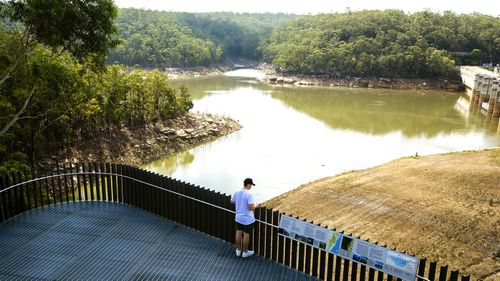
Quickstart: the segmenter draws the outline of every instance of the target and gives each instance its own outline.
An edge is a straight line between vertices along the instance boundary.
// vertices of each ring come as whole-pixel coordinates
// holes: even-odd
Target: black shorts
[[[236,223],[236,230],[240,230],[246,233],[251,233],[253,229],[255,223],[252,223],[248,225],[241,224],[237,222]]]

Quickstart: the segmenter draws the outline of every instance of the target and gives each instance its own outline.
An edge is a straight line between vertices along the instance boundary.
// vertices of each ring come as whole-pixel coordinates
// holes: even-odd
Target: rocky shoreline
[[[279,71],[272,64],[260,63],[253,61],[239,61],[235,63],[232,62],[205,67],[177,68],[168,68],[164,70],[168,73],[170,79],[176,79],[196,77],[203,77],[219,75],[232,70],[244,68],[254,68],[265,72],[265,77],[262,81],[268,84],[276,86],[310,86],[333,87],[370,88],[380,88],[410,90],[441,90],[457,92],[464,91],[465,89],[462,83],[445,80],[415,79],[401,78],[365,77],[343,76],[339,74],[319,75],[311,75],[284,73]]]
[[[39,162],[37,166],[42,169],[52,165],[85,162],[101,161],[132,165],[142,165],[183,150],[215,139],[239,130],[242,126],[237,122],[229,118],[207,114],[189,113],[165,122],[158,122],[140,126],[119,128],[90,140],[81,141],[63,149]]]
[[[359,77],[341,76],[340,74],[320,75],[308,75],[284,73],[277,71],[275,67],[271,65],[263,63],[256,67],[266,74],[265,82],[272,85],[283,86],[306,86],[341,87],[364,88],[383,88],[409,90],[434,90],[463,91],[464,89],[462,83],[457,83],[446,80],[412,79],[399,79],[376,77]]]
[[[236,62],[228,62],[205,67],[200,66],[200,67],[173,68],[166,68],[164,71],[168,73],[168,77],[171,79],[177,79],[197,77],[205,77],[212,76],[221,75],[225,72],[243,68],[258,68],[260,64],[254,61],[240,60]]]

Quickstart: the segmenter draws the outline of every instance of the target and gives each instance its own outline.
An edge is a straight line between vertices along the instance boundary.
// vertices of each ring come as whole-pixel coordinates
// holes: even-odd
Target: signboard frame
[[[327,228],[309,223],[283,214],[280,219],[278,230],[278,234],[311,246],[332,254],[345,258],[374,269],[380,271],[404,280],[415,280],[419,263],[419,258],[404,254],[342,233],[336,232]]]

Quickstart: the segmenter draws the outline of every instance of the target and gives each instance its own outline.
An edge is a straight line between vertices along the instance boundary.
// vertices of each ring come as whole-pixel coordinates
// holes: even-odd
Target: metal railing
[[[131,166],[106,163],[86,163],[50,167],[44,172],[35,172],[32,178],[28,178],[22,173],[0,177],[0,223],[20,213],[47,205],[59,203],[81,201],[108,201],[128,204],[161,216],[228,242],[234,244],[234,206],[230,202],[230,196]],[[352,261],[278,234],[278,227],[281,213],[265,207],[258,207],[255,212],[256,222],[250,246],[257,254],[266,258],[323,280],[401,280],[362,264]],[[447,266],[438,266],[436,262],[428,262],[421,257],[416,280],[459,280],[468,281],[470,276],[460,276],[458,269],[450,272]]]

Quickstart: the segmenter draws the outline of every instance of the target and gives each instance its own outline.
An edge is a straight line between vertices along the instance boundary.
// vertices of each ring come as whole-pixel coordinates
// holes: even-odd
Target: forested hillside
[[[131,66],[136,64],[147,67],[170,67],[203,66],[221,62],[227,59],[260,59],[262,55],[258,48],[260,40],[264,37],[269,35],[275,26],[298,17],[294,15],[278,14],[264,14],[204,13],[199,14],[155,11],[134,9],[120,9],[116,21],[122,43],[115,49],[111,51],[108,59],[109,63],[119,62]]]
[[[500,18],[477,14],[459,15],[449,12],[442,14],[426,11],[410,14],[394,10],[385,11],[366,11],[347,13],[325,14],[313,16],[304,16],[275,29],[267,40],[263,41],[264,58],[286,72],[313,74],[329,74],[417,78],[456,78],[455,64],[476,64],[487,62],[500,63]]]
[[[145,71],[138,68],[127,68],[122,65],[105,66],[105,60],[108,50],[116,46],[116,30],[114,22],[117,11],[112,0],[99,0],[91,2],[81,1],[77,5],[69,1],[44,3],[40,1],[0,3],[0,175],[9,170],[14,171],[24,168],[47,153],[79,140],[90,139],[117,128],[168,119],[187,112],[193,106],[186,88],[174,89],[170,87],[166,73],[158,71]]]

